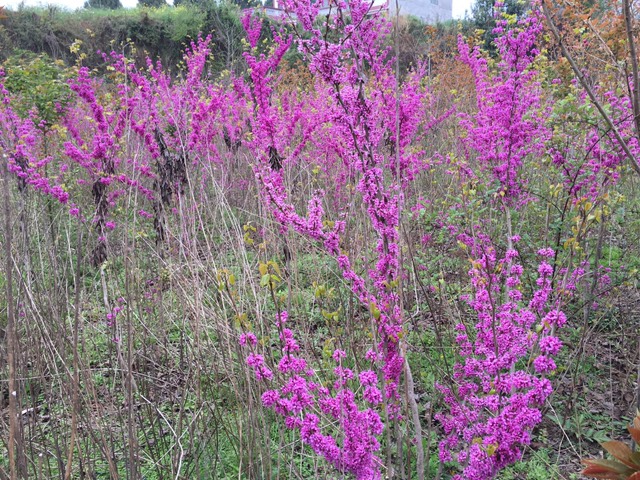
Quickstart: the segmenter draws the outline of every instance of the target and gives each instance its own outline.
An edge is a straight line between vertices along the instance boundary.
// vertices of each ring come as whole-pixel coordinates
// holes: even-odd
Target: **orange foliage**
[[[624,19],[620,2],[609,2],[603,7],[600,3],[589,0],[547,0],[545,3],[566,47],[594,84],[598,84],[607,89],[626,82],[630,73],[629,52]],[[552,50],[552,57],[560,56],[559,52]]]

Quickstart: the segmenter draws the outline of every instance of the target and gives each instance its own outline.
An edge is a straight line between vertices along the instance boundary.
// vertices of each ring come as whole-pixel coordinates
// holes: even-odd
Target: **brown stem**
[[[422,442],[422,431],[418,406],[415,397],[415,387],[411,369],[405,356],[405,374],[408,393],[407,399],[410,409],[415,431],[416,449],[417,456],[416,461],[417,475],[419,480],[424,480],[425,465],[424,450]]]
[[[125,256],[125,292],[127,301],[125,307],[127,326],[127,366],[126,389],[128,409],[127,425],[128,429],[129,463],[129,480],[137,480],[137,456],[137,440],[135,419],[134,393],[137,389],[136,381],[133,376],[134,352],[133,353],[134,344],[133,321],[131,313],[131,278],[130,257],[130,253],[128,250]]]
[[[16,372],[15,373],[16,333],[13,291],[13,285],[11,253],[12,233],[11,221],[10,192],[8,165],[5,160],[3,169],[4,177],[4,195],[5,207],[4,211],[5,223],[6,287],[7,311],[7,331],[6,335],[7,341],[8,382],[9,396],[9,426],[8,451],[10,476],[10,480],[18,480],[18,475],[16,452],[16,439],[19,435],[18,430],[20,426],[18,422],[17,409]]]
[[[78,347],[81,304],[81,272],[82,242],[82,232],[79,231],[77,241],[75,283],[75,303],[74,316],[73,339],[73,356],[72,401],[72,407],[71,430],[67,460],[67,464],[65,470],[64,480],[69,480],[71,476],[74,448],[77,432],[77,422],[79,406],[79,395],[80,373]]]
[[[640,87],[637,56],[634,36],[633,35],[632,20],[630,2],[629,0],[623,0],[623,5],[627,38],[629,45],[629,52],[631,57],[633,81],[633,92],[632,99],[634,115],[634,123],[636,131],[636,136],[640,137]]]

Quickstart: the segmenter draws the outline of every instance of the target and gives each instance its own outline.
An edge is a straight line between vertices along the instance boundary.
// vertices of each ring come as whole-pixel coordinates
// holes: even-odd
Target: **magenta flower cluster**
[[[593,114],[585,93],[574,93],[577,105],[576,113],[585,117],[585,121],[595,125],[589,127],[585,140],[584,148],[576,152],[571,137],[572,131],[559,135],[549,153],[553,162],[563,174],[563,189],[574,204],[585,199],[594,202],[600,200],[603,193],[618,182],[621,171],[620,167],[626,158],[626,154],[609,129],[597,126],[597,119],[591,118]],[[633,134],[634,128],[632,101],[628,95],[621,95],[612,91],[606,91],[601,93],[601,89],[596,87],[596,91],[610,110],[617,129],[627,138],[627,146],[636,157],[640,155],[640,147],[637,137]]]
[[[547,111],[540,103],[541,91],[534,64],[539,52],[537,48],[543,27],[542,21],[533,14],[518,21],[517,26],[510,26],[506,20],[499,20],[494,33],[499,34],[495,41],[500,55],[500,61],[497,66],[498,74],[490,76],[487,61],[477,46],[472,51],[463,38],[459,36],[458,45],[461,59],[471,68],[475,81],[477,100],[477,112],[474,116],[462,115],[461,123],[469,133],[464,141],[468,153],[474,152],[479,163],[491,173],[500,196],[508,205],[517,206],[529,200],[523,190],[527,180],[519,173],[526,156],[541,157],[545,152],[545,145],[552,135],[546,123]]]
[[[492,478],[501,469],[519,459],[522,446],[530,442],[532,429],[541,421],[540,408],[552,391],[551,382],[545,377],[556,369],[553,357],[563,345],[553,333],[566,322],[566,317],[553,299],[551,281],[554,271],[548,261],[554,257],[554,251],[546,247],[538,252],[541,259],[538,269],[537,289],[527,303],[521,292],[524,269],[518,262],[518,252],[514,249],[508,250],[503,258],[497,258],[496,251],[488,242],[487,238],[474,239],[463,234],[458,238],[467,245],[473,257],[472,268],[469,272],[474,293],[466,299],[477,317],[477,324],[460,323],[456,328],[461,361],[455,365],[451,383],[439,385],[450,411],[437,415],[447,436],[440,444],[440,457],[442,461],[457,460],[463,467],[462,473],[456,479],[481,480]]]
[[[342,364],[347,354],[339,349],[334,351],[332,357],[336,365],[333,371],[334,383],[328,387],[315,380],[317,374],[299,354],[300,348],[287,324],[288,314],[284,311],[278,314],[277,322],[281,347],[281,357],[274,372],[268,368],[263,355],[257,353],[257,339],[251,331],[240,335],[239,343],[250,352],[246,357],[246,364],[252,368],[256,378],[268,388],[262,395],[262,404],[283,417],[287,428],[299,431],[302,440],[312,448],[314,452],[324,458],[340,472],[350,473],[360,480],[375,480],[380,478],[378,459],[375,454],[381,446],[376,437],[382,433],[383,425],[375,408],[381,401],[382,394],[377,387],[378,376],[371,370],[359,373],[360,386],[364,389],[363,397],[371,407],[361,408],[356,400],[356,394],[352,387],[357,384],[354,372]],[[272,385],[277,381],[283,382],[280,387]]]

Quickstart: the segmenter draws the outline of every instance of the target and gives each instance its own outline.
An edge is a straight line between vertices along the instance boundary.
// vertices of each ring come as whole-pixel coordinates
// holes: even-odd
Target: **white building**
[[[452,20],[452,0],[397,0],[399,11],[401,16],[414,16],[428,23],[435,23],[441,21]],[[371,0],[372,4],[372,12],[381,11],[385,11],[392,15],[395,15],[396,7],[396,0]],[[264,12],[271,17],[277,17],[282,14],[282,10],[279,6],[279,0],[274,0],[274,8],[266,7]],[[321,9],[321,14],[330,12],[331,5],[336,0],[316,0],[322,4]]]
[[[399,11],[401,16],[406,16],[411,15],[429,23],[433,23],[447,21],[452,19],[452,0],[398,0]],[[395,16],[396,0],[388,0],[388,10]]]

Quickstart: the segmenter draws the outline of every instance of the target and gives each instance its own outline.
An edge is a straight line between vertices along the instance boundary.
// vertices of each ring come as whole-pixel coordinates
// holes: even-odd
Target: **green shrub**
[[[22,51],[14,55],[4,62],[3,66],[6,76],[4,83],[5,87],[12,93],[17,94],[19,100],[14,104],[14,108],[22,117],[26,117],[34,108],[37,113],[37,120],[42,123],[43,128],[47,128],[54,124],[61,114],[64,107],[70,100],[71,91],[66,82],[67,72],[59,62],[55,62],[45,54],[36,55],[30,52]]]

